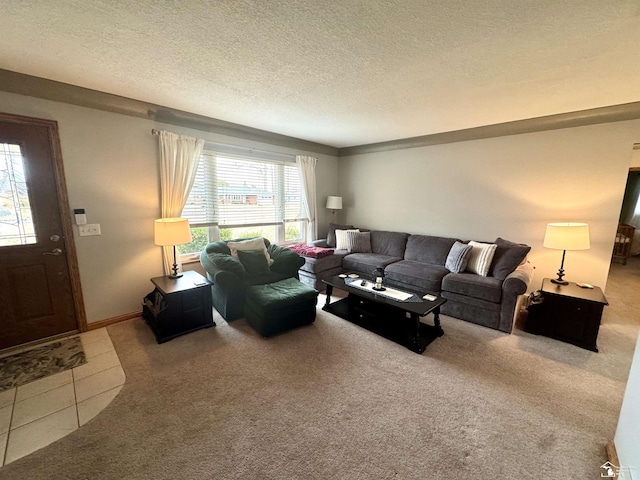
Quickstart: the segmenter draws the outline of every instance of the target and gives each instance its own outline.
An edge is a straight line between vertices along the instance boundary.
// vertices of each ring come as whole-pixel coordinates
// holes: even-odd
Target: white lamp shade
[[[327,199],[326,207],[327,209],[338,210],[342,209],[342,197],[338,196],[328,196]]]
[[[154,225],[154,240],[156,245],[165,246],[171,246],[183,244],[190,242],[192,239],[191,232],[188,219],[184,218],[164,218],[155,220]]]
[[[565,250],[586,250],[590,248],[589,226],[585,223],[549,223],[547,227],[544,239],[543,246],[547,248]]]

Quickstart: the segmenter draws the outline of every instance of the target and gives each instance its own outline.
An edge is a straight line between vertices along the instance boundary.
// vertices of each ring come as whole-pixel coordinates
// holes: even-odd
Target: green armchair
[[[288,278],[299,279],[298,270],[305,263],[304,259],[290,249],[270,243],[267,239],[263,239],[269,255],[273,262],[266,271],[248,271],[240,260],[232,255],[226,241],[219,241],[208,244],[200,255],[200,261],[209,279],[214,284],[211,288],[213,304],[216,309],[225,320],[230,321],[244,316],[245,292],[247,286],[270,284]],[[240,242],[247,239],[237,239],[230,242]]]

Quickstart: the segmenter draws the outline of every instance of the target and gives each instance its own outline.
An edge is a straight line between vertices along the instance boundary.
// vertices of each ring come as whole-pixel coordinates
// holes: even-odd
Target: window
[[[277,244],[294,241],[303,241],[306,229],[299,172],[295,162],[260,158],[234,153],[216,153],[204,151],[189,198],[181,215],[189,219],[192,227],[193,242],[178,247],[181,254],[199,252],[210,242],[220,239],[224,240],[262,236]]]
[[[36,237],[25,175],[23,158],[20,145],[14,144],[0,143],[0,246],[26,245],[36,243]]]

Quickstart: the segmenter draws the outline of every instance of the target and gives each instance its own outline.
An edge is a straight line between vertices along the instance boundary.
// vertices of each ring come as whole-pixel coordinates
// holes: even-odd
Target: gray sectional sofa
[[[301,281],[319,290],[324,290],[323,278],[342,273],[356,273],[369,279],[376,268],[384,268],[386,284],[419,292],[436,294],[447,299],[440,312],[444,314],[509,333],[512,331],[515,311],[519,296],[526,293],[533,276],[534,266],[525,259],[530,247],[498,238],[494,243],[496,248],[487,276],[483,276],[466,271],[454,274],[444,266],[455,241],[466,243],[453,238],[374,230],[370,232],[370,253],[351,253],[347,250],[335,250],[334,254],[321,258],[305,258],[305,264],[300,268],[299,275]],[[314,246],[336,248],[334,229],[355,228],[349,225],[331,225],[328,238],[314,242]]]

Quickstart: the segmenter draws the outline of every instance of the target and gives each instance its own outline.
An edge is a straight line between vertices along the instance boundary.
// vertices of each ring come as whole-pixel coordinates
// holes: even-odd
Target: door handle
[[[62,249],[58,248],[56,248],[51,251],[52,252],[43,252],[42,255],[49,255],[58,256],[62,254]]]

